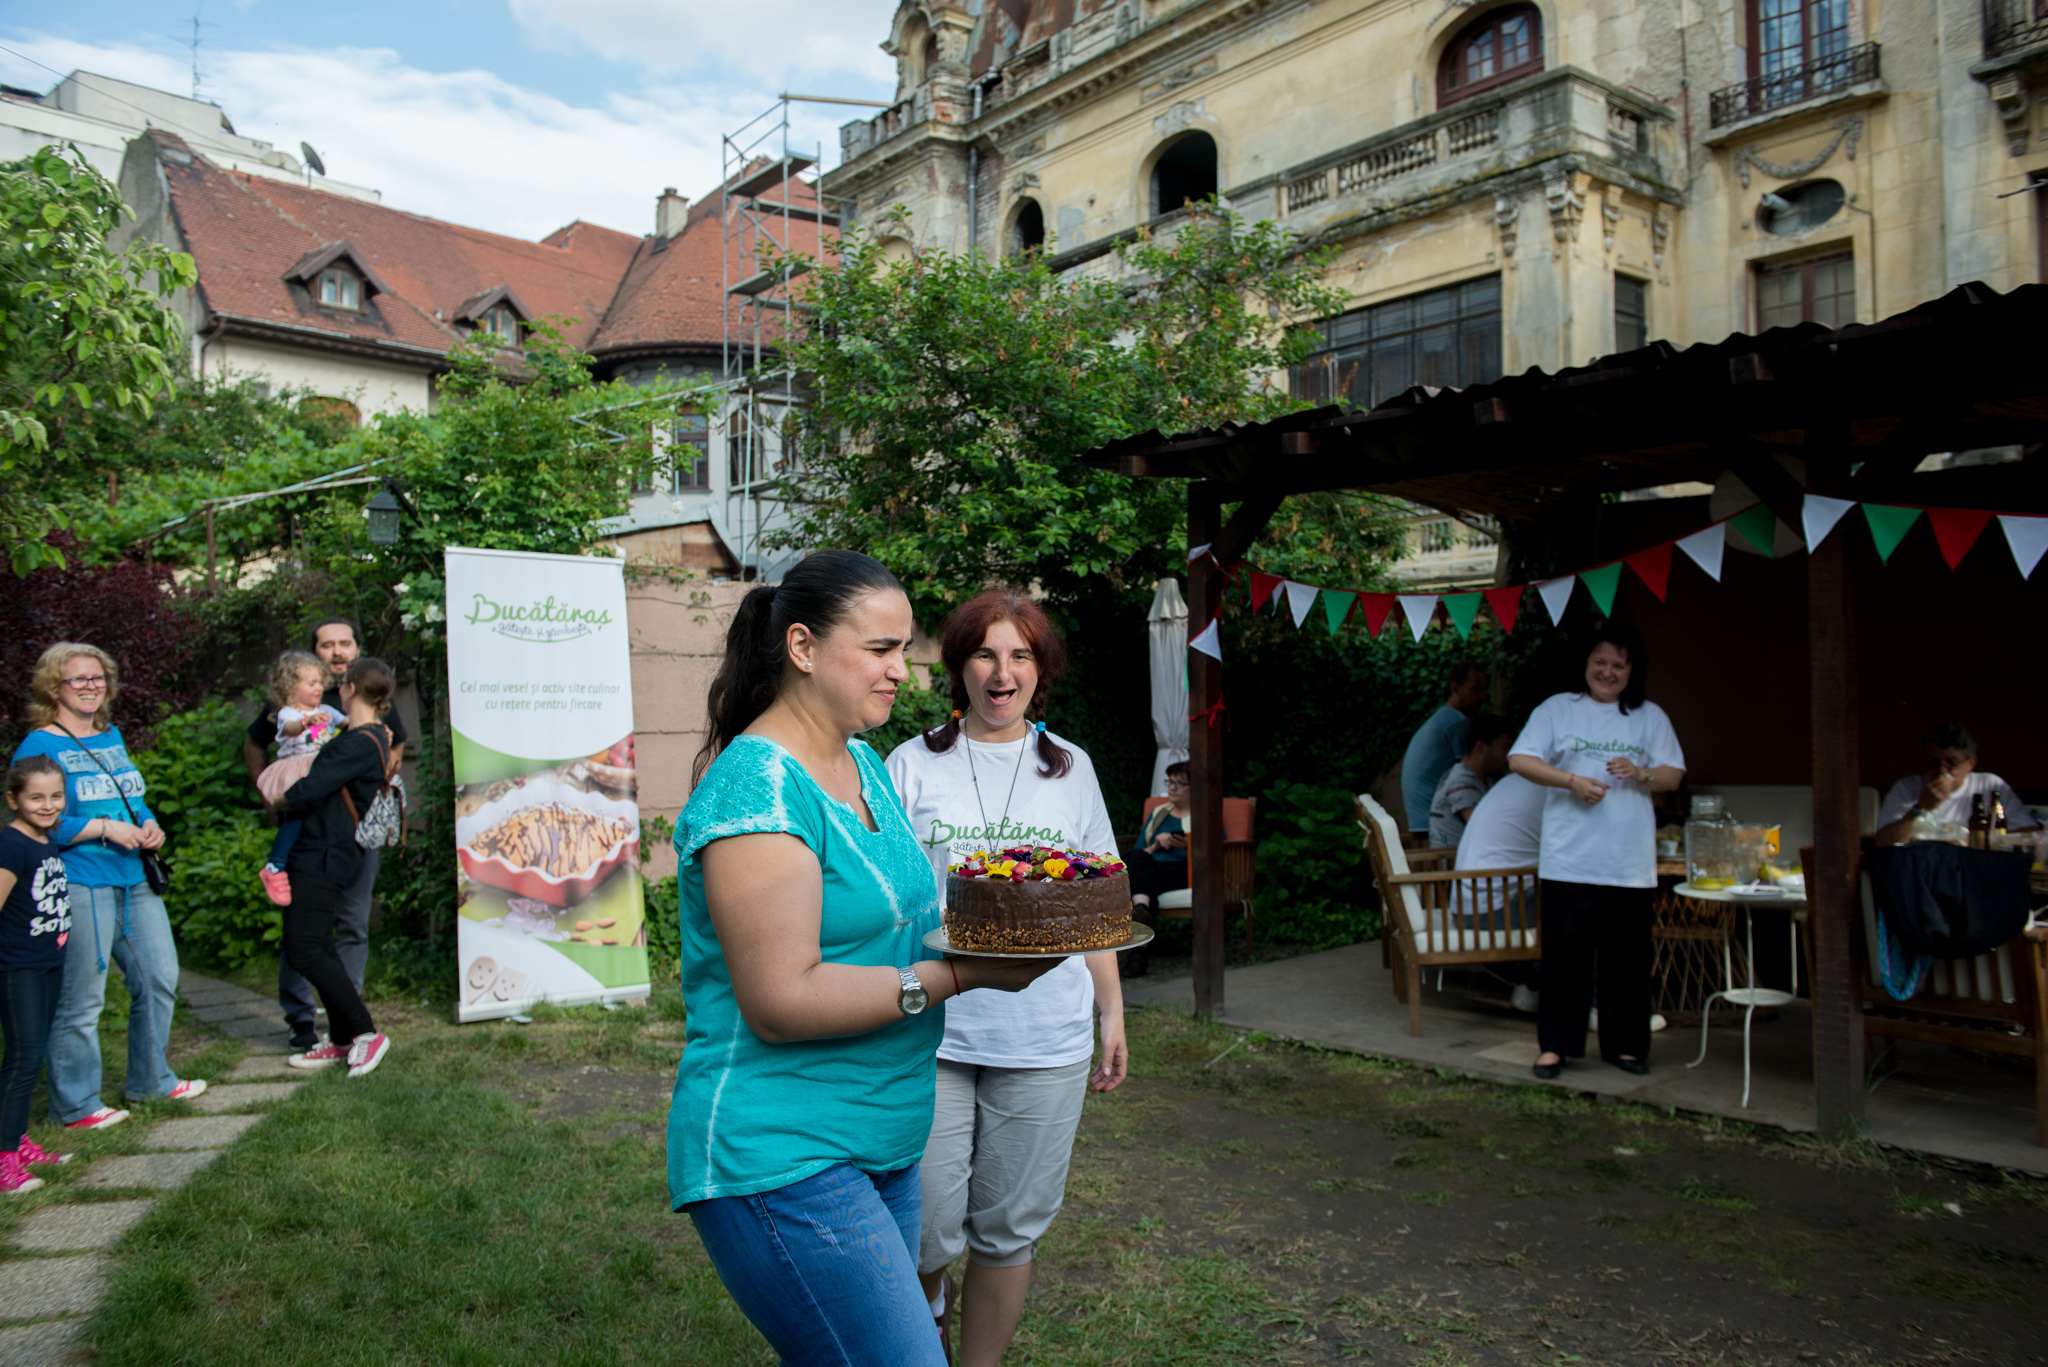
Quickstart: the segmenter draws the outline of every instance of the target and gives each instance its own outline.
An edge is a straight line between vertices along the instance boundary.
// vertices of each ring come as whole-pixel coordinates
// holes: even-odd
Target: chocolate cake
[[[1131,937],[1130,885],[1123,863],[1115,857],[1035,847],[976,857],[949,870],[944,921],[950,943],[961,949],[1017,953],[1076,953],[1122,945]]]

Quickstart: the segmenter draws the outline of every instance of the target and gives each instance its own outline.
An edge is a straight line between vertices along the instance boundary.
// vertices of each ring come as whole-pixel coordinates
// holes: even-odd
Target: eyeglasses
[[[1189,782],[1186,778],[1170,777],[1166,781],[1167,788],[1184,788],[1189,786]]]
[[[61,680],[62,684],[81,691],[104,687],[109,682],[105,674],[75,676]]]

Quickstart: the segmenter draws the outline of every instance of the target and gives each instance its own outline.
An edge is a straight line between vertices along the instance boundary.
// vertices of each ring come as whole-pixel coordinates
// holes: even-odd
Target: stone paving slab
[[[274,1034],[289,1037],[281,1018],[267,1011],[263,1016],[247,1016],[215,1024],[215,1028],[230,1038],[243,1039]]]
[[[281,1056],[291,1053],[301,1052],[292,1047],[289,1034],[281,1029],[276,1034],[256,1036],[246,1038],[241,1042],[254,1054]]]
[[[70,1320],[47,1323],[0,1328],[0,1367],[60,1367],[64,1364],[85,1362],[81,1343],[84,1320]]]
[[[143,1148],[153,1151],[180,1151],[221,1149],[233,1143],[242,1133],[262,1119],[262,1115],[224,1115],[166,1120],[151,1127],[143,1134]]]
[[[96,1253],[76,1257],[41,1259],[14,1259],[0,1262],[0,1319],[24,1319],[91,1312],[98,1303],[106,1278],[106,1260]]]
[[[180,991],[179,997],[187,1005],[196,1009],[247,1000],[254,995],[238,988],[222,987],[214,989]]]
[[[192,1104],[205,1114],[220,1114],[252,1106],[272,1104],[286,1099],[303,1083],[298,1081],[265,1083],[238,1083],[213,1086]]]
[[[295,1076],[295,1071],[290,1068],[284,1055],[258,1055],[244,1058],[226,1075],[226,1081],[235,1082]]]
[[[90,1187],[143,1187],[167,1190],[183,1186],[195,1175],[219,1156],[220,1150],[206,1150],[197,1152],[161,1152],[102,1159],[94,1163],[79,1184]]]
[[[38,1252],[67,1252],[109,1249],[154,1206],[153,1199],[103,1202],[85,1202],[44,1207],[24,1220],[13,1242],[20,1249]],[[5,1361],[4,1353],[0,1353],[0,1363]]]
[[[271,1004],[260,999],[243,1001],[228,1001],[217,1004],[196,1007],[192,1013],[195,1018],[203,1023],[219,1025],[247,1017],[269,1016],[277,1009]]]

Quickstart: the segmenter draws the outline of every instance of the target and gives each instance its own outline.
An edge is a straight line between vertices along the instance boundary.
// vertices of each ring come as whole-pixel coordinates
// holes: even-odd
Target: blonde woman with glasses
[[[141,856],[164,846],[165,836],[147,805],[144,782],[110,717],[118,691],[118,671],[112,656],[90,644],[63,642],[44,651],[32,676],[31,731],[13,753],[15,763],[36,754],[51,757],[64,772],[67,806],[52,835],[62,849],[69,880],[72,916],[61,993],[51,1030],[48,1055],[50,1115],[71,1129],[103,1128],[127,1120],[129,1112],[103,1103],[98,1022],[104,1003],[108,962],[120,964],[131,998],[125,1090],[128,1100],[191,1099],[207,1089],[204,1080],[179,1080],[166,1058],[180,966],[163,899],[151,885]]]

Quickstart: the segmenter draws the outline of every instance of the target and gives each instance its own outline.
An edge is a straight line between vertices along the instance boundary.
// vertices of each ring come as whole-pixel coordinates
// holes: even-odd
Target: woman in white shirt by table
[[[935,1118],[921,1168],[924,1226],[918,1267],[944,1337],[946,1271],[965,1249],[969,1263],[961,1285],[960,1363],[965,1367],[998,1363],[1016,1330],[1029,1284],[1036,1244],[1058,1212],[1086,1088],[1114,1089],[1127,1072],[1121,992],[1114,953],[1071,957],[1017,994],[969,994],[949,1000],[939,1056]],[[975,852],[1035,844],[1107,854],[1117,849],[1107,810],[1088,755],[1043,728],[1046,700],[1066,661],[1063,644],[1044,610],[1018,591],[994,588],[961,605],[942,628],[941,653],[955,710],[948,724],[896,747],[886,764],[913,830],[928,853],[942,901],[948,867]],[[1096,1010],[1100,1011],[1102,1061],[1090,1074]]]
[[[1558,1077],[1565,1059],[1584,1056],[1589,1008],[1594,1007],[1596,968],[1602,1058],[1629,1073],[1646,1074],[1651,1028],[1650,992],[1652,897],[1656,882],[1654,793],[1674,790],[1684,778],[1683,754],[1666,713],[1646,699],[1648,661],[1641,639],[1633,630],[1610,623],[1594,634],[1586,657],[1584,690],[1554,694],[1538,706],[1510,752],[1510,770],[1546,788],[1538,861],[1542,901],[1542,990],[1538,1016],[1540,1050],[1534,1071],[1539,1078]]]

